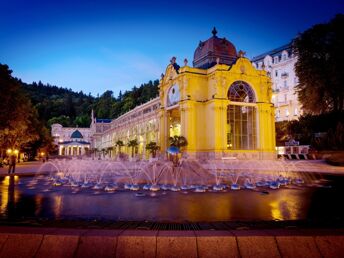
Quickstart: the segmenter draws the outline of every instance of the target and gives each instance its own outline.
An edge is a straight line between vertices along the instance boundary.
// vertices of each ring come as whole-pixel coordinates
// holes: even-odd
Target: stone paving
[[[77,229],[18,227],[0,227],[0,257],[35,257],[50,258],[61,257],[65,258],[72,257],[145,257],[151,258],[156,257],[244,257],[264,258],[281,257],[324,257],[335,258],[344,256],[344,230],[326,230],[322,229],[314,230],[289,229],[271,230],[258,230],[204,231],[157,231],[135,230],[111,230]]]

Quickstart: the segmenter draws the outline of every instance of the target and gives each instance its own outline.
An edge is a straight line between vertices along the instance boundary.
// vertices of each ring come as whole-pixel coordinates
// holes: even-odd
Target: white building
[[[59,155],[82,155],[86,153],[90,149],[91,135],[91,128],[64,127],[60,124],[54,124],[51,126],[52,130],[52,135],[54,138],[54,142],[58,147]]]
[[[272,89],[273,87],[272,103],[274,103],[275,109],[275,116],[276,122],[288,120],[287,121],[298,119],[302,112],[301,108],[295,88],[298,83],[298,79],[295,73],[295,69],[294,69],[297,58],[293,53],[292,48],[292,43],[288,44],[260,55],[255,57],[251,60],[254,67],[258,69],[266,70],[271,78],[273,83]]]

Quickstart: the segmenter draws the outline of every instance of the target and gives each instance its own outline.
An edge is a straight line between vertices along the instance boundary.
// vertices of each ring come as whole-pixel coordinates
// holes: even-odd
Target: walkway
[[[42,163],[41,161],[31,161],[29,162],[25,162],[17,163],[16,166],[16,174],[21,175],[25,175],[34,174],[38,172],[38,171],[43,172],[49,172],[53,171],[53,170],[52,166],[42,166],[46,163]],[[8,166],[7,166],[0,168],[0,175],[7,175],[8,171]]]
[[[0,257],[35,257],[50,258],[61,257],[65,258],[74,257],[100,257],[150,257],[186,257],[190,258],[197,257],[252,257],[257,258],[290,257],[294,258],[303,257],[327,257],[332,258],[343,257],[344,251],[344,230],[293,230],[289,229],[277,230],[261,230],[257,231],[247,230],[219,231],[177,231],[113,230],[42,228],[14,227],[0,227]]]

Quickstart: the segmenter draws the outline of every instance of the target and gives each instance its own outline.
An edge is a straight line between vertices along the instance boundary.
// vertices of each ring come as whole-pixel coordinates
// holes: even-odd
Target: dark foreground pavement
[[[217,231],[208,230],[196,231],[132,230],[71,229],[65,228],[9,227],[5,226],[0,226],[0,257],[35,257],[50,258],[61,257],[65,258],[72,257],[176,257],[252,257],[256,258],[289,257],[295,258],[300,257],[344,257],[344,230],[334,229],[290,229],[256,230],[239,230]]]

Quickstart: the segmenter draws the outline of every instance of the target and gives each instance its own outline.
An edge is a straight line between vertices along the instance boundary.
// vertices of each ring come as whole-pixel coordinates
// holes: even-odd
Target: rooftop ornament
[[[217,31],[215,27],[214,27],[212,31],[213,37],[216,37],[217,33]]]
[[[239,57],[244,57],[246,54],[246,52],[242,50],[241,49],[238,53]]]

